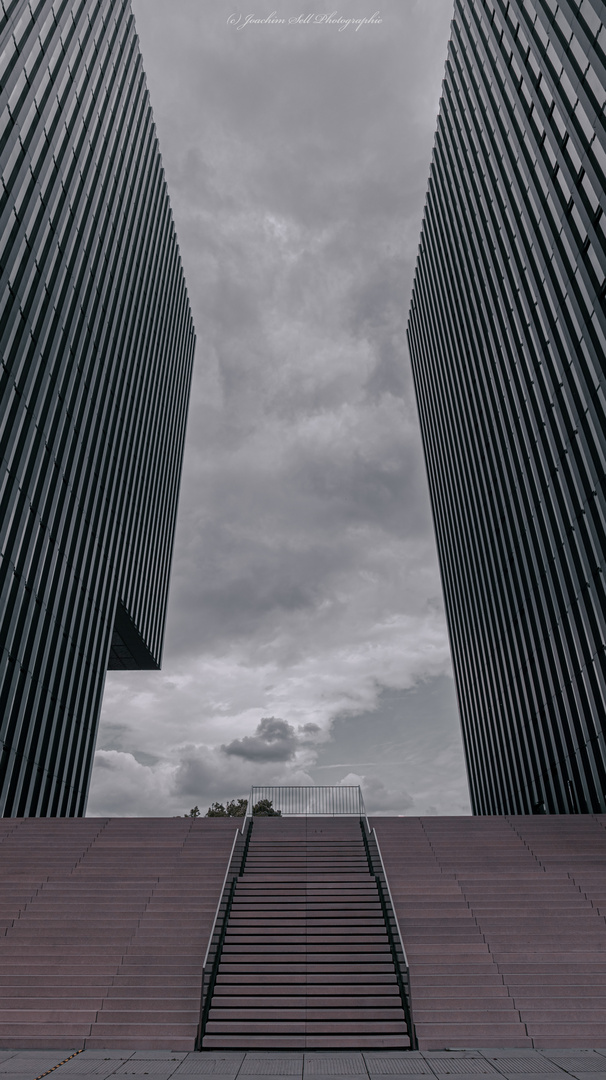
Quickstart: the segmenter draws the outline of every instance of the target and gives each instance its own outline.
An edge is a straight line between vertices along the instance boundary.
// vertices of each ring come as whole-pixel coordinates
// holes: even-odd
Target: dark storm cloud
[[[311,723],[300,725],[298,735],[293,725],[274,717],[264,717],[259,723],[254,734],[221,746],[221,750],[226,754],[240,757],[252,762],[285,762],[293,759],[297,750],[301,747],[314,742],[321,730],[318,725]]]
[[[272,717],[266,717],[260,721],[254,735],[234,740],[228,744],[222,745],[221,749],[224,753],[241,757],[251,761],[286,761],[293,758],[297,743],[295,730],[293,726],[282,720]]]

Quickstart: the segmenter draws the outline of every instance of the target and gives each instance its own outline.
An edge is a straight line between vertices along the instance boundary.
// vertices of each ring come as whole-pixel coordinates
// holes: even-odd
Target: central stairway
[[[243,872],[237,881],[203,1031],[202,1049],[405,1048],[411,1046],[377,883],[371,873],[359,821],[351,818],[269,818],[255,818]]]

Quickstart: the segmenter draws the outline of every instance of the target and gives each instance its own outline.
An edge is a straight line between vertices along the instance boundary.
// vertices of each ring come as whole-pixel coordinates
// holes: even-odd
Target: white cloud
[[[137,761],[133,754],[114,750],[97,750],[95,757],[93,806],[89,805],[88,816],[165,816],[170,814],[170,789],[174,770],[166,763],[150,766]]]
[[[367,814],[374,815],[382,813],[394,815],[401,815],[414,806],[414,799],[405,791],[388,789],[381,779],[375,776],[367,776],[363,774],[349,773],[340,781],[340,785],[351,785],[360,786],[362,793]]]

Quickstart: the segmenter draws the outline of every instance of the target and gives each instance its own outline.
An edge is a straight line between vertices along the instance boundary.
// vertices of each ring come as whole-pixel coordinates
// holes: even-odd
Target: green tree
[[[205,815],[208,817],[244,817],[246,813],[248,804],[248,800],[243,798],[229,801],[226,805],[217,802],[213,803]],[[272,801],[268,799],[262,799],[253,806],[252,812],[254,816],[282,816],[280,811],[274,809]]]
[[[243,798],[239,798],[235,800],[231,800],[225,805],[217,802],[213,803],[205,815],[211,817],[244,817],[248,806],[248,800]]]
[[[194,819],[198,818],[201,814],[198,806],[196,804],[189,812],[184,815],[185,817]]]
[[[253,816],[282,816],[280,811],[273,808],[272,800],[266,799],[262,799],[254,805],[252,810]]]

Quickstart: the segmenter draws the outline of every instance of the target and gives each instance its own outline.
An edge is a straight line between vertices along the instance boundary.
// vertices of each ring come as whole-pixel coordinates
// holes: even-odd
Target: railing
[[[235,875],[231,881],[225,903],[225,910],[221,924],[219,938],[214,951],[212,964],[210,971],[203,973],[203,994],[201,1014],[198,1031],[197,1046],[201,1046],[207,1023],[214,991],[228,924],[238,879]]]
[[[202,974],[200,1017],[196,1042],[196,1047],[200,1047],[204,1033],[221,957],[228,922],[239,875],[243,874],[249,845],[252,822],[245,819],[241,830],[236,830],[224,880],[209,938],[203,965]]]
[[[238,831],[235,832],[229,859],[212,925],[203,964],[203,971],[208,969],[209,956],[215,945],[215,934],[221,932],[216,930],[221,914],[221,907],[230,888],[231,880],[234,875],[233,868],[235,860],[239,854],[239,849],[243,849],[242,834]]]
[[[372,832],[366,816],[360,823],[369,869],[375,880],[379,896],[402,1004],[409,1036],[411,1050],[416,1050],[418,1045],[412,1012],[412,1005],[410,991],[410,982],[407,958],[378,840],[375,828]]]
[[[270,800],[274,811],[279,811],[282,816],[333,816],[348,815],[360,817],[365,816],[365,807],[360,786],[332,785],[334,786],[257,786],[252,788],[247,810],[247,814],[252,814],[252,808],[262,800]]]

